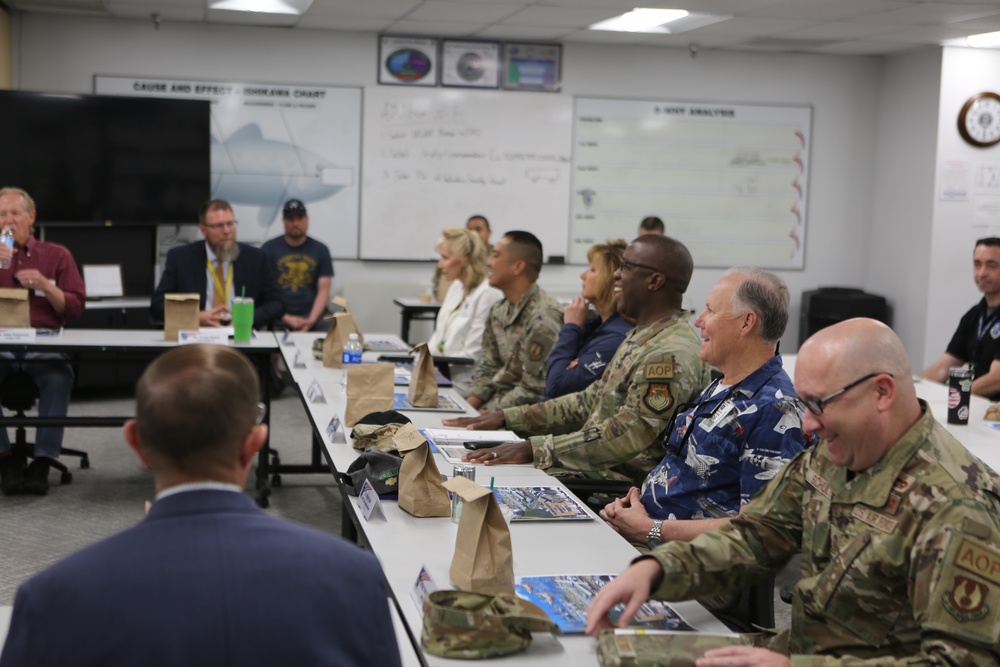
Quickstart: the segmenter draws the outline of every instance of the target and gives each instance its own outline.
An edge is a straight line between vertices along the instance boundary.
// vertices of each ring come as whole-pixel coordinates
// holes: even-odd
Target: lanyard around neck
[[[206,262],[209,273],[213,276],[215,294],[222,294],[226,303],[229,303],[229,296],[232,287],[233,273],[232,263],[230,262],[228,267],[225,286],[223,286],[219,277],[210,259],[206,256]]]

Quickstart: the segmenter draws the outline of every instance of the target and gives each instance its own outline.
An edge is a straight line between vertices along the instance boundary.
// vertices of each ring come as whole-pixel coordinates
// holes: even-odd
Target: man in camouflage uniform
[[[641,482],[664,454],[657,440],[678,405],[691,399],[709,380],[709,367],[697,357],[700,340],[688,322],[690,314],[681,308],[682,296],[688,285],[694,267],[686,246],[668,237],[650,235],[637,238],[625,251],[621,268],[615,273],[615,289],[618,312],[636,320],[636,328],[627,335],[600,379],[581,391],[533,405],[510,408],[480,417],[446,420],[447,425],[489,429],[508,428],[533,438],[471,453],[464,459],[489,465],[532,462],[551,474]]]
[[[544,396],[546,367],[545,362],[558,337],[562,322],[562,310],[558,302],[535,284],[541,269],[543,256],[542,245],[532,233],[520,231],[507,232],[494,247],[487,263],[490,270],[488,283],[503,292],[505,297],[490,309],[483,336],[483,353],[473,378],[467,399],[472,406],[484,412],[540,401]]]
[[[671,430],[663,434],[664,457],[639,488],[632,487],[624,497],[612,501],[601,512],[601,517],[628,541],[653,547],[668,540],[689,540],[730,520],[803,446],[802,415],[790,380],[775,349],[789,320],[789,291],[784,281],[774,274],[751,267],[735,267],[719,280],[709,292],[704,310],[694,322],[703,337],[699,357],[720,371],[723,376],[708,386],[695,401],[680,408]]]
[[[676,600],[745,587],[782,566],[796,551],[802,553],[802,579],[796,584],[791,627],[773,638],[769,649],[737,647],[708,651],[698,667],[726,665],[1000,665],[1000,479],[934,420],[927,404],[917,399],[909,363],[901,342],[887,326],[870,319],[853,319],[819,331],[802,346],[796,363],[795,386],[808,411],[802,427],[823,437],[822,443],[793,459],[736,520],[689,543],[670,542],[637,561],[596,596],[588,611],[588,633],[608,626],[607,611],[620,600],[628,603],[619,623],[627,623],[646,596]]]

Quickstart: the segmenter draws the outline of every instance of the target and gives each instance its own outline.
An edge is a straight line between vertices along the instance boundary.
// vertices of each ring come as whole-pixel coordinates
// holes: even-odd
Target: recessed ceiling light
[[[984,48],[1000,46],[1000,31],[967,36],[966,41],[967,45],[971,47]]]
[[[306,11],[312,3],[312,0],[210,0],[208,4],[209,9],[235,11],[242,11],[260,13],[300,15]]]
[[[662,25],[683,18],[689,14],[687,10],[668,9],[636,8],[629,12],[594,24],[590,26],[590,30],[602,30],[636,32],[666,32]]]

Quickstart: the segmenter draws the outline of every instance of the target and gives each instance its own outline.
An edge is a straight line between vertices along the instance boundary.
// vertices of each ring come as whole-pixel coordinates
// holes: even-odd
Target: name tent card
[[[178,331],[178,342],[183,345],[188,344],[216,344],[225,345],[229,342],[226,329],[216,329],[182,330]]]
[[[380,500],[378,495],[371,484],[370,480],[366,479],[358,496],[358,503],[362,510],[362,514],[366,522],[373,516],[379,517],[386,522],[387,518],[381,507]]]
[[[340,417],[335,412],[326,429],[326,434],[329,440],[333,441],[337,432],[341,429],[342,423]]]
[[[5,329],[0,329],[0,341],[7,343],[35,343],[37,332],[35,328],[7,328]]]
[[[310,403],[326,403],[326,400],[318,379],[314,379],[307,389],[306,396]]]
[[[421,568],[410,594],[412,599],[418,609],[422,614],[423,608],[423,600],[429,594],[440,589],[430,574],[425,564]]]
[[[301,350],[297,348],[293,362],[293,368],[305,368],[306,364],[303,358]]]

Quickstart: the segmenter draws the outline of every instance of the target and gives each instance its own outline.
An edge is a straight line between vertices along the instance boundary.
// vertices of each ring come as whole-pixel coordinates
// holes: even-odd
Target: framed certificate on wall
[[[499,85],[500,57],[500,43],[494,42],[443,40],[441,51],[441,86],[497,89]]]
[[[503,88],[509,90],[559,92],[561,87],[561,46],[548,44],[506,43],[504,49],[504,67]]]
[[[438,39],[381,36],[379,48],[379,73],[378,80],[380,84],[419,86],[437,86],[438,59],[437,55]]]

